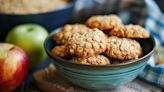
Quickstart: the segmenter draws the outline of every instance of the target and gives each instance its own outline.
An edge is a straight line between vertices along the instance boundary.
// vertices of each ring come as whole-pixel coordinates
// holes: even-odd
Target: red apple
[[[7,92],[15,90],[23,81],[25,78],[27,74],[29,65],[28,58],[25,52],[20,48],[11,44],[5,43],[0,43],[0,92]]]

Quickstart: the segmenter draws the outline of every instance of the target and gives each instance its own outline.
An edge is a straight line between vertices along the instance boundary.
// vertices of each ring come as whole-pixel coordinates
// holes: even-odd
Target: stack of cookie
[[[67,56],[74,56],[68,61],[72,62],[91,65],[91,64],[96,65],[116,64],[125,62],[136,59],[142,56],[143,55],[143,51],[141,46],[139,45],[141,44],[134,39],[137,38],[144,39],[149,38],[149,34],[145,29],[138,25],[131,25],[133,24],[128,25],[124,25],[121,20],[118,16],[111,14],[113,15],[99,15],[90,17],[86,22],[86,26],[85,24],[68,24],[63,27],[62,27],[61,31],[54,35],[54,39],[59,45],[54,47],[52,51],[51,50],[52,54],[63,58]]]

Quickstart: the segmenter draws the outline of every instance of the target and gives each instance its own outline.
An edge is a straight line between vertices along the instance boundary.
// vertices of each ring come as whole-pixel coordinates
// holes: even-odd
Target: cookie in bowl
[[[56,39],[56,41],[60,44],[65,44],[67,48],[68,52],[68,53],[77,55],[79,57],[85,57],[90,56],[97,55],[105,51],[106,49],[106,43],[107,39],[106,36],[101,30],[97,29],[91,29],[85,26],[85,25],[80,24],[76,24],[74,25],[67,25],[62,28],[60,32],[54,35],[54,39]]]
[[[108,39],[107,46],[107,50],[105,52],[108,57],[120,60],[127,60],[136,59],[142,56],[143,53],[142,48],[140,45],[141,44],[136,41],[136,40],[125,38],[121,38],[114,36],[110,36]]]
[[[68,39],[74,35],[82,33],[82,32],[91,29],[86,26],[87,25],[81,24],[68,24],[64,25],[61,29],[61,31],[54,35],[54,40],[58,42],[58,44],[66,44],[67,41],[68,43]]]
[[[122,37],[127,38],[144,38],[145,39],[150,37],[150,35],[142,26],[138,25],[128,24],[130,25],[123,25],[117,26],[110,31],[109,34],[109,35],[114,36]]]
[[[101,53],[105,51],[106,50],[107,42],[106,44],[107,40],[106,36],[101,30],[97,29],[89,29],[87,30],[83,30],[79,33],[81,34],[74,35],[70,38],[69,39],[67,43],[66,44],[66,45],[68,49],[71,54],[75,54],[79,57],[87,57],[100,54]]]
[[[60,45],[62,46],[56,46],[52,49],[51,53],[54,55],[61,57],[65,57],[69,54],[68,53],[66,49],[66,46],[64,45]]]
[[[110,60],[106,57],[102,55],[95,55],[97,56],[93,56],[85,58],[81,58],[75,57],[70,60],[71,62],[75,62],[80,64],[93,65],[105,65],[110,64]]]
[[[97,28],[101,30],[105,30],[108,31],[112,29],[117,26],[122,24],[122,20],[116,15],[112,14],[110,15],[98,15],[90,17],[86,22],[86,25],[91,28]]]

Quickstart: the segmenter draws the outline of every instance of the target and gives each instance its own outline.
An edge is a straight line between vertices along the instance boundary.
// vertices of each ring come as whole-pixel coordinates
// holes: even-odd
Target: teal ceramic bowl
[[[139,73],[144,69],[151,55],[153,54],[155,46],[155,42],[153,37],[151,36],[150,38],[146,39],[141,39],[137,41],[141,44],[141,45],[144,51],[144,56],[136,60],[133,60],[133,61],[121,64],[105,65],[97,66],[99,65],[85,65],[74,63],[56,56],[53,56],[51,53],[52,48],[57,45],[55,41],[53,39],[53,35],[59,30],[55,30],[46,40],[44,45],[45,47],[45,49],[48,55],[52,60],[58,72],[69,81],[74,84],[83,88],[94,90],[103,90],[112,88],[117,87],[122,84],[124,84],[131,81],[136,78]]]

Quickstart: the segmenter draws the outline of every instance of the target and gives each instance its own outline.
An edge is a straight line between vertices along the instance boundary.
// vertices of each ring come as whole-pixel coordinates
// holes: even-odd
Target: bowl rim
[[[50,33],[50,35],[45,39],[44,44],[44,48],[46,52],[50,58],[56,59],[64,63],[76,65],[80,66],[89,67],[117,67],[131,65],[132,64],[141,62],[141,61],[152,54],[153,54],[154,51],[156,46],[155,40],[153,36],[151,35],[150,34],[150,39],[151,39],[153,43],[153,47],[150,52],[143,56],[137,59],[133,60],[130,61],[132,62],[127,62],[118,64],[114,64],[100,65],[91,65],[81,64],[74,62],[70,62],[70,61],[57,56],[55,56],[50,52],[49,51],[46,47],[47,42],[49,38],[54,37],[52,36],[58,32],[57,30],[60,30],[58,29],[60,28],[56,29]]]
[[[60,11],[68,9],[74,6],[76,0],[70,0],[70,2],[67,2],[69,3],[65,6],[61,8],[55,10],[44,12],[39,13],[35,13],[21,14],[12,14],[8,13],[10,14],[6,13],[0,13],[0,17],[1,15],[4,16],[31,16],[42,15],[51,14],[56,12],[60,12]]]

